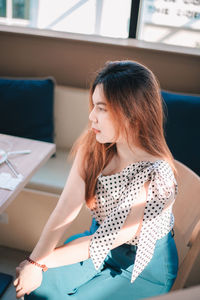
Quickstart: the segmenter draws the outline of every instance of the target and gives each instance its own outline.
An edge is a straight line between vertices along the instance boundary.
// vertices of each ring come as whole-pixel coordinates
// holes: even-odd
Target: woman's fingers
[[[17,267],[16,269],[16,273],[20,273],[19,274],[14,282],[14,283],[16,290],[16,297],[19,298],[23,296],[28,293],[30,293],[35,289],[40,286],[40,285],[42,281],[42,271],[31,264],[28,264],[23,267]]]
[[[19,282],[19,278],[16,278],[13,283],[14,286],[17,286]]]
[[[24,288],[22,288],[18,291],[16,291],[16,298],[21,298],[22,297],[26,294],[28,294],[28,290],[27,292]]]
[[[16,288],[16,292],[20,291],[21,289],[22,291],[22,288],[19,284]]]
[[[16,293],[16,298],[18,298],[18,299],[24,296],[26,292],[22,289],[21,291],[20,289],[20,291]]]
[[[16,292],[16,298],[20,298],[24,296],[25,294],[29,295],[31,292],[32,291],[27,291],[23,289],[22,289],[18,292]]]

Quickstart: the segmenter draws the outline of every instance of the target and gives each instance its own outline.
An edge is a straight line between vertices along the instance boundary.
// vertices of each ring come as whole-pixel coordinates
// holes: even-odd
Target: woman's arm
[[[67,181],[63,191],[55,208],[49,218],[43,230],[40,238],[36,246],[30,256],[30,258],[40,263],[47,256],[54,250],[58,242],[67,228],[68,228],[77,216],[81,209],[81,208],[85,201],[85,183],[80,174],[80,153],[78,152],[73,164]]]
[[[40,261],[38,260],[36,261],[42,264],[46,264],[50,268],[62,266],[71,264],[86,260],[90,257],[89,249],[91,240],[94,235],[89,235],[91,236],[82,237],[72,241],[63,246],[56,248],[48,254],[44,255]],[[138,198],[135,203],[132,207],[130,212],[123,226],[119,232],[111,248],[113,249],[128,241],[140,232],[146,201],[148,185],[148,182],[142,190]],[[42,273],[41,268],[26,262],[24,267],[18,269],[19,273],[19,280],[16,284],[17,297],[22,297],[25,293],[29,293],[35,289],[41,284],[42,278]],[[39,283],[37,282],[39,277]],[[32,257],[33,261],[35,259]]]
[[[66,229],[67,229],[79,213],[82,206],[85,202],[85,183],[81,175],[81,156],[80,151],[77,154],[72,166],[67,182],[56,206],[49,218],[43,230],[39,240],[30,256],[32,260],[36,261],[39,263],[43,263],[45,257],[49,256],[56,247],[58,242]],[[21,289],[20,293],[18,292],[17,295],[19,298],[22,294],[22,287],[25,292],[34,290],[38,286],[41,284],[41,270],[33,265],[28,262],[21,264],[20,268],[17,268],[17,274],[18,276],[14,283],[17,292],[20,288]]]
[[[74,161],[67,181],[63,191],[55,208],[49,218],[43,230],[39,240],[30,256],[30,258],[38,262],[40,262],[54,250],[58,242],[67,228],[68,228],[80,212],[81,208],[85,201],[85,183],[80,173],[80,152],[78,152]]]
[[[57,248],[48,256],[42,262],[50,268],[52,268],[75,263],[86,260],[90,257],[89,249],[91,238],[92,240],[93,235],[82,237],[72,241],[65,245]],[[111,248],[112,249],[117,247],[131,239],[136,235],[139,235],[142,223],[143,218],[144,210],[146,203],[147,193],[149,182],[146,182],[138,198],[135,203],[132,207],[130,212],[123,226],[119,232],[116,239]]]

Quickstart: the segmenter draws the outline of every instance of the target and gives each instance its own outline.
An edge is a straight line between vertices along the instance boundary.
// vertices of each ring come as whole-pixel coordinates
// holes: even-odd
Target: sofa
[[[45,134],[39,136],[39,139],[49,142],[55,142],[57,150],[55,155],[51,157],[47,163],[34,175],[24,189],[8,208],[9,224],[0,224],[1,235],[0,240],[0,244],[11,247],[30,251],[34,246],[38,239],[44,225],[56,204],[63,189],[71,167],[72,162],[67,158],[72,145],[76,139],[87,125],[88,117],[88,103],[89,91],[84,89],[57,85],[54,79],[48,78],[46,83],[48,86],[48,100],[42,107],[41,120],[44,114],[48,114],[49,125],[47,123]],[[167,142],[175,158],[187,165],[198,174],[200,174],[200,158],[199,154],[200,146],[199,126],[200,104],[200,96],[196,95],[189,95],[171,92],[162,90],[162,96],[164,100],[163,104],[167,122],[165,122],[165,133]],[[91,220],[90,214],[87,208],[83,208],[72,226],[68,229],[60,243],[73,234],[83,231],[89,227]],[[44,94],[37,96],[37,104],[44,100]],[[37,138],[37,131],[34,136],[25,136],[32,138]],[[0,102],[2,100],[0,86]],[[41,122],[36,127],[42,126]],[[49,111],[47,105],[51,108]],[[39,120],[33,119],[34,122]]]

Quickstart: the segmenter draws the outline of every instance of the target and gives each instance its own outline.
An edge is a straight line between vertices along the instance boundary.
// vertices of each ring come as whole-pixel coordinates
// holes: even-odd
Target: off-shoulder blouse
[[[90,241],[89,252],[95,268],[99,269],[111,248],[115,240],[139,194],[145,182],[150,181],[142,225],[139,236],[134,237],[125,243],[133,245],[137,245],[137,251],[132,273],[131,282],[135,280],[151,260],[154,252],[156,241],[164,236],[173,228],[174,222],[174,217],[172,212],[172,208],[177,192],[177,184],[172,170],[168,162],[164,160],[158,160],[154,162],[146,161],[137,162],[129,165],[120,172],[110,175],[99,174],[96,189],[96,198],[97,208],[91,211],[92,215],[100,225]],[[169,200],[171,202],[165,210],[164,207]]]

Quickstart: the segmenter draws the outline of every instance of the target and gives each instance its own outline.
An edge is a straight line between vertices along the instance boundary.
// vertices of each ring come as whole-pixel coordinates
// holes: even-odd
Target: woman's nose
[[[89,116],[89,120],[92,122],[96,123],[97,121],[96,114],[95,116],[94,107],[93,109],[90,113]]]

